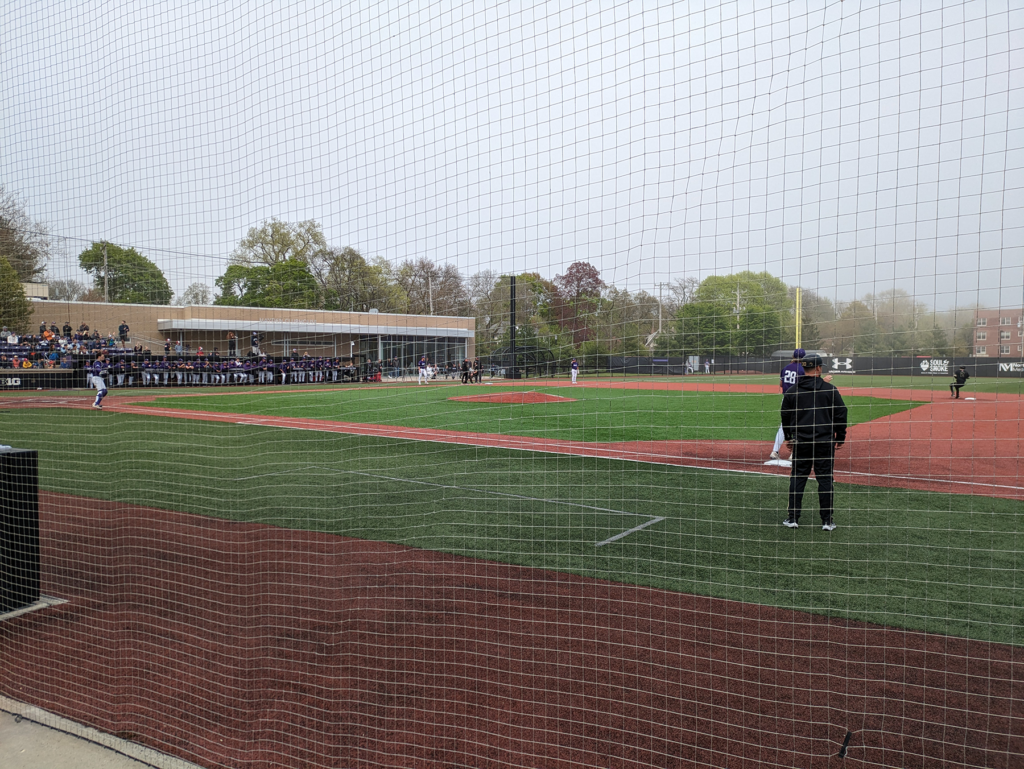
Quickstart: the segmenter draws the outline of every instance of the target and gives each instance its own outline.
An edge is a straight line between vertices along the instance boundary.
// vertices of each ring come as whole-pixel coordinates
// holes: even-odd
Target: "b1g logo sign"
[[[21,387],[21,378],[3,378],[3,386],[14,387]]]
[[[923,373],[934,375],[949,375],[949,361],[942,359],[921,360],[920,367]]]

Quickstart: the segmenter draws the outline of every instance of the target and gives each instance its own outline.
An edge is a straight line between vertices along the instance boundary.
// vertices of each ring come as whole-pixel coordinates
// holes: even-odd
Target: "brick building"
[[[1024,310],[1018,309],[1009,310],[1005,309],[995,310],[980,309],[975,311],[974,318],[972,357],[985,358],[1011,358],[1020,360],[1024,355]]]
[[[34,301],[32,331],[42,322],[60,327],[67,321],[76,330],[83,322],[103,336],[116,335],[123,320],[130,327],[131,346],[142,344],[161,356],[166,339],[188,345],[194,353],[201,346],[208,355],[216,348],[222,356],[228,354],[228,332],[235,334],[238,355],[249,354],[252,331],[260,333],[260,351],[272,357],[290,356],[294,350],[300,355],[343,357],[355,354],[370,360],[398,358],[405,365],[412,365],[423,354],[433,362],[460,361],[475,354],[475,319],[471,317],[428,316],[270,308],[153,305],[52,301]]]

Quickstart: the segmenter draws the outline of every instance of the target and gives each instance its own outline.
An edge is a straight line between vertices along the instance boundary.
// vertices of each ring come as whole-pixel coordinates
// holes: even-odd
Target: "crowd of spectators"
[[[100,351],[125,350],[128,343],[128,326],[122,322],[123,333],[105,335],[82,322],[76,330],[66,321],[61,328],[55,323],[48,324],[44,322],[39,325],[38,334],[28,334],[20,335],[5,326],[0,329],[0,368],[75,368],[78,359],[95,357]],[[129,351],[141,354],[144,350],[140,347]]]

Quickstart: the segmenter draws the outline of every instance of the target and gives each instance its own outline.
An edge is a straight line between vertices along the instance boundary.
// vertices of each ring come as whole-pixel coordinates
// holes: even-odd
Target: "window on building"
[[[977,326],[987,326],[987,318],[986,318],[981,317],[977,319]]]
[[[987,346],[975,346],[975,356],[987,356]]]
[[[1011,348],[1010,350],[1010,345],[1000,345],[999,349],[1000,355],[1010,354]]]
[[[1011,332],[1009,331],[1000,331],[1000,340],[1009,340],[1011,337]]]
[[[987,339],[987,332],[985,331],[979,331],[976,335],[977,340],[982,341],[988,340]]]
[[[1012,325],[1012,321],[1011,317],[1000,317],[999,321],[999,325]]]

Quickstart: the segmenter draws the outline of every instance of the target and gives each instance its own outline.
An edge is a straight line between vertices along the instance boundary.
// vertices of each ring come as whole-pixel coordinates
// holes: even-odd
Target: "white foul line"
[[[656,523],[663,521],[665,517],[655,517],[650,520],[637,526],[613,536],[601,542],[595,543],[595,547],[601,547],[616,541],[632,533],[636,532]]]
[[[584,509],[630,516],[643,516],[644,514],[627,511],[623,511],[571,502],[538,498],[522,495],[487,490],[470,487],[463,487],[382,475],[350,470],[338,470],[320,465],[318,469],[340,472],[385,480],[423,485],[438,488],[468,491],[510,498],[542,502],[552,504],[573,506]],[[595,543],[595,547],[600,547],[623,538],[628,535],[665,520],[665,517],[652,517],[648,521],[600,542]]]

